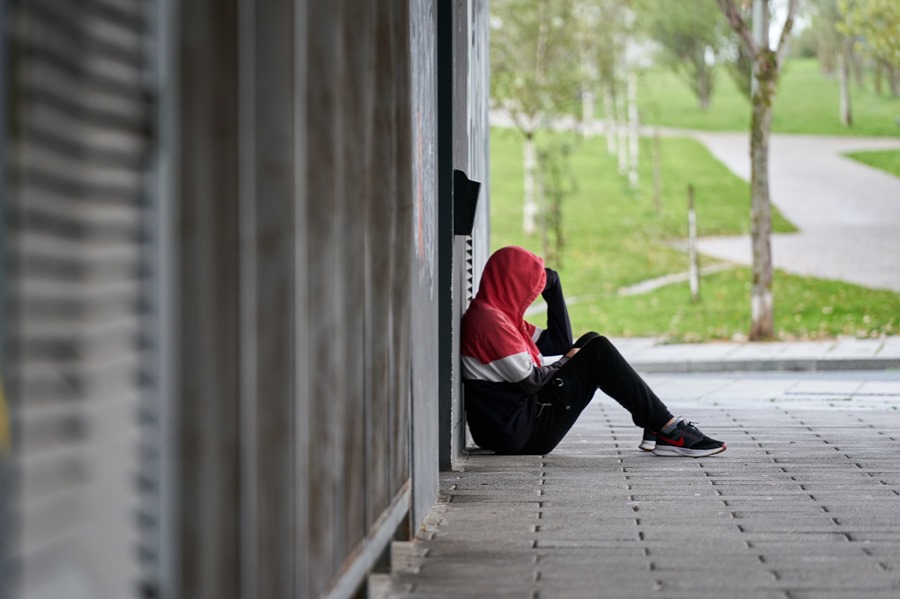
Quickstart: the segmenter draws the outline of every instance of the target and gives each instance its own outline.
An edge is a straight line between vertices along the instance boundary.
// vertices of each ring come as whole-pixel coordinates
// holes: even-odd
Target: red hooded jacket
[[[485,266],[478,292],[462,319],[461,356],[467,419],[474,440],[481,447],[504,453],[515,453],[525,444],[534,427],[538,392],[567,360],[563,358],[548,366],[542,366],[541,355],[556,355],[566,353],[572,346],[572,334],[558,276],[553,270],[545,268],[542,259],[523,248],[510,246],[500,249],[492,255]],[[524,312],[541,293],[548,305],[548,329],[544,330],[524,320]]]

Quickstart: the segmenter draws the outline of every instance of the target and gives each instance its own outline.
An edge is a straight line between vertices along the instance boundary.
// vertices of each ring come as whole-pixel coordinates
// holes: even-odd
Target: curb
[[[731,360],[715,360],[651,361],[632,360],[631,364],[636,370],[646,373],[708,373],[731,372],[806,372],[900,370],[900,358],[842,358],[820,359],[816,358],[772,359],[759,359]]]

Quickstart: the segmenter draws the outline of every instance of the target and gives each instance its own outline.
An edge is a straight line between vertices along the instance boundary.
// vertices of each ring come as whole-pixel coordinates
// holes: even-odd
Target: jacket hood
[[[546,283],[546,275],[543,259],[523,248],[515,246],[509,246],[500,249],[493,253],[485,265],[476,299],[506,314],[517,324],[522,322],[526,310],[543,290]]]

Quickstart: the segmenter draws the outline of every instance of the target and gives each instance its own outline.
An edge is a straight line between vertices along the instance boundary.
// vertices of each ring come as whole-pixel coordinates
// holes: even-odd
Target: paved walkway
[[[725,453],[704,459],[660,458],[638,450],[639,434],[625,411],[606,397],[597,397],[564,442],[548,456],[511,457],[471,454],[441,479],[441,498],[414,542],[394,544],[392,581],[386,595],[395,598],[592,598],[732,598],[833,599],[900,596],[900,375],[896,373],[774,373],[648,375],[648,380],[669,405],[730,445]]]
[[[837,137],[773,134],[770,145],[770,180],[772,201],[800,231],[794,234],[773,234],[772,239],[773,260],[776,267],[792,273],[846,281],[869,287],[900,291],[900,179],[842,156],[845,152],[874,149],[900,149],[900,139]],[[744,133],[684,132],[705,144],[720,161],[742,178],[750,179],[749,137]],[[751,244],[748,236],[700,239],[698,248],[704,254],[746,265],[751,264]]]

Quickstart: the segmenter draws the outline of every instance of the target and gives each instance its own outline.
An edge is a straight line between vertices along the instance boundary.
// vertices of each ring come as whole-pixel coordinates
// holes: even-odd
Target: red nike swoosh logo
[[[678,441],[672,439],[666,438],[666,441],[671,444],[678,447],[683,447],[685,444],[685,440],[683,436],[676,440]]]

